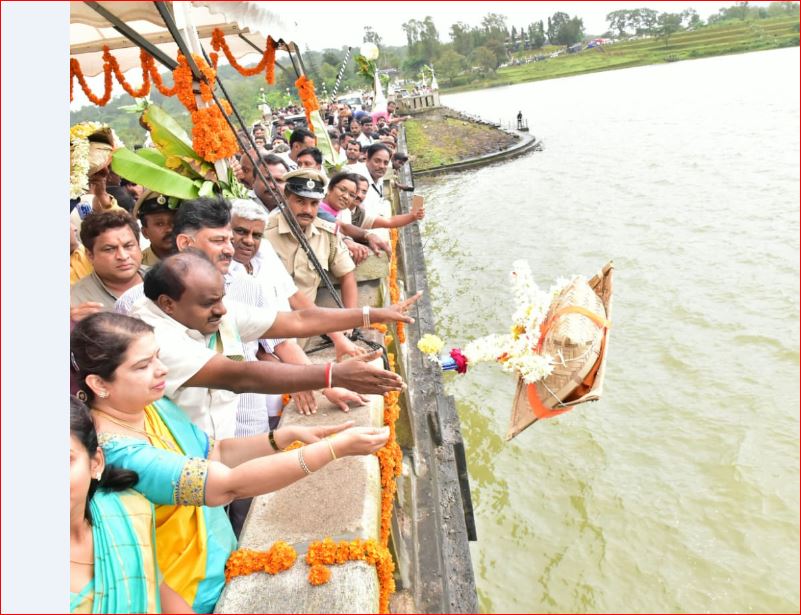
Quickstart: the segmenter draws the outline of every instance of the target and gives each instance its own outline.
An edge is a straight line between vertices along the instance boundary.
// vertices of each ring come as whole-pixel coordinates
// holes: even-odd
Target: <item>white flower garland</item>
[[[554,361],[549,354],[537,352],[540,335],[540,328],[548,313],[552,301],[568,284],[570,280],[560,279],[546,292],[542,291],[534,281],[529,264],[523,260],[514,261],[511,274],[512,292],[517,306],[512,318],[511,333],[506,335],[493,334],[474,340],[466,345],[463,352],[470,364],[495,361],[501,363],[504,371],[519,374],[527,384],[539,381],[552,374]]]
[[[76,124],[70,128],[70,199],[77,198],[88,192],[89,151],[90,151],[88,137],[96,132],[108,128],[106,124],[98,122],[87,121]],[[123,143],[112,129],[111,132],[113,149],[124,147]]]
[[[70,151],[70,161],[71,165],[70,176],[70,199],[77,198],[86,193],[88,190],[89,152],[89,142],[85,139],[80,139],[75,141],[71,142]]]

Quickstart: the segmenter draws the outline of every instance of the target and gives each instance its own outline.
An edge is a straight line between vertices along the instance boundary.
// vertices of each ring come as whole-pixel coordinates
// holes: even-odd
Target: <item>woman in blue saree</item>
[[[181,409],[163,396],[166,370],[158,358],[159,349],[151,327],[139,319],[112,313],[100,313],[85,318],[72,330],[71,341],[73,367],[78,371],[81,392],[90,404],[107,464],[137,472],[139,479],[134,488],[156,505],[156,540],[159,566],[167,583],[198,613],[212,612],[224,586],[224,566],[236,542],[229,520],[222,507],[235,499],[252,497],[285,487],[341,456],[370,454],[383,447],[388,437],[388,429],[353,427],[351,423],[328,427],[288,426],[260,436],[215,441],[190,422]],[[280,450],[298,439],[309,444],[287,453]],[[337,433],[335,441],[327,437]]]
[[[130,613],[191,612],[185,601],[161,582],[156,560],[153,504],[130,488],[139,478],[134,472],[105,466],[95,430],[88,408],[80,401],[71,396],[70,481],[70,613]]]

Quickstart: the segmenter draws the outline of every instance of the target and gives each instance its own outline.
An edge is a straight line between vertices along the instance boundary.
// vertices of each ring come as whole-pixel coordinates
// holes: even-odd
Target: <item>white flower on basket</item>
[[[108,127],[100,122],[86,121],[71,126],[70,131],[70,185],[69,192],[71,200],[89,192],[88,175],[90,167],[90,147],[88,139],[91,135]],[[124,143],[111,128],[112,149],[124,147]]]

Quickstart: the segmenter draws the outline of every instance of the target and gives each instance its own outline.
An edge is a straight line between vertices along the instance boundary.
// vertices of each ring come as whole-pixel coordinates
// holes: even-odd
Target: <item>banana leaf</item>
[[[152,148],[141,148],[134,153],[149,161],[160,166],[165,166],[166,159],[162,153],[156,149]]]
[[[199,194],[199,189],[192,180],[159,165],[137,154],[126,148],[121,148],[114,151],[111,167],[114,172],[121,177],[157,192],[184,200],[197,198]]]
[[[190,159],[174,157],[167,158],[167,166],[179,172],[184,175],[193,179],[210,179],[212,176],[216,178],[216,173],[213,165],[205,161],[201,161]]]
[[[210,181],[204,181],[201,185],[198,195],[200,197],[209,197],[214,194],[213,190],[214,186],[214,183]]]
[[[312,126],[317,142],[317,147],[322,153],[324,160],[327,164],[335,164],[336,160],[330,137],[327,131],[327,127],[318,109],[310,114]]]
[[[157,105],[149,105],[142,114],[142,119],[148,127],[153,141],[168,160],[173,156],[201,160],[199,155],[192,149],[192,140],[186,132],[173,118]]]

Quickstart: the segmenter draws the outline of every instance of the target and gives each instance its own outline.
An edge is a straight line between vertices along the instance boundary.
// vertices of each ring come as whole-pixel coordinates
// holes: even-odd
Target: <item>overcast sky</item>
[[[410,19],[421,20],[431,15],[443,42],[448,42],[450,25],[460,20],[472,26],[479,25],[483,16],[492,11],[507,17],[507,27],[515,25],[518,29],[541,19],[546,25],[548,17],[559,11],[583,18],[586,34],[601,34],[609,28],[604,16],[615,10],[647,7],[662,12],[679,12],[690,7],[695,9],[703,19],[718,12],[720,8],[735,5],[733,0],[729,2],[678,2],[674,1],[656,2],[625,1],[609,2],[452,2],[437,1],[431,2],[409,1],[381,2],[282,2],[272,5],[273,10],[304,34],[301,40],[296,41],[301,47],[316,50],[332,47],[339,48],[343,45],[357,47],[362,43],[365,26],[370,25],[382,38],[384,43],[391,46],[406,45],[406,38],[401,25]],[[756,6],[766,6],[770,2],[750,2]]]

